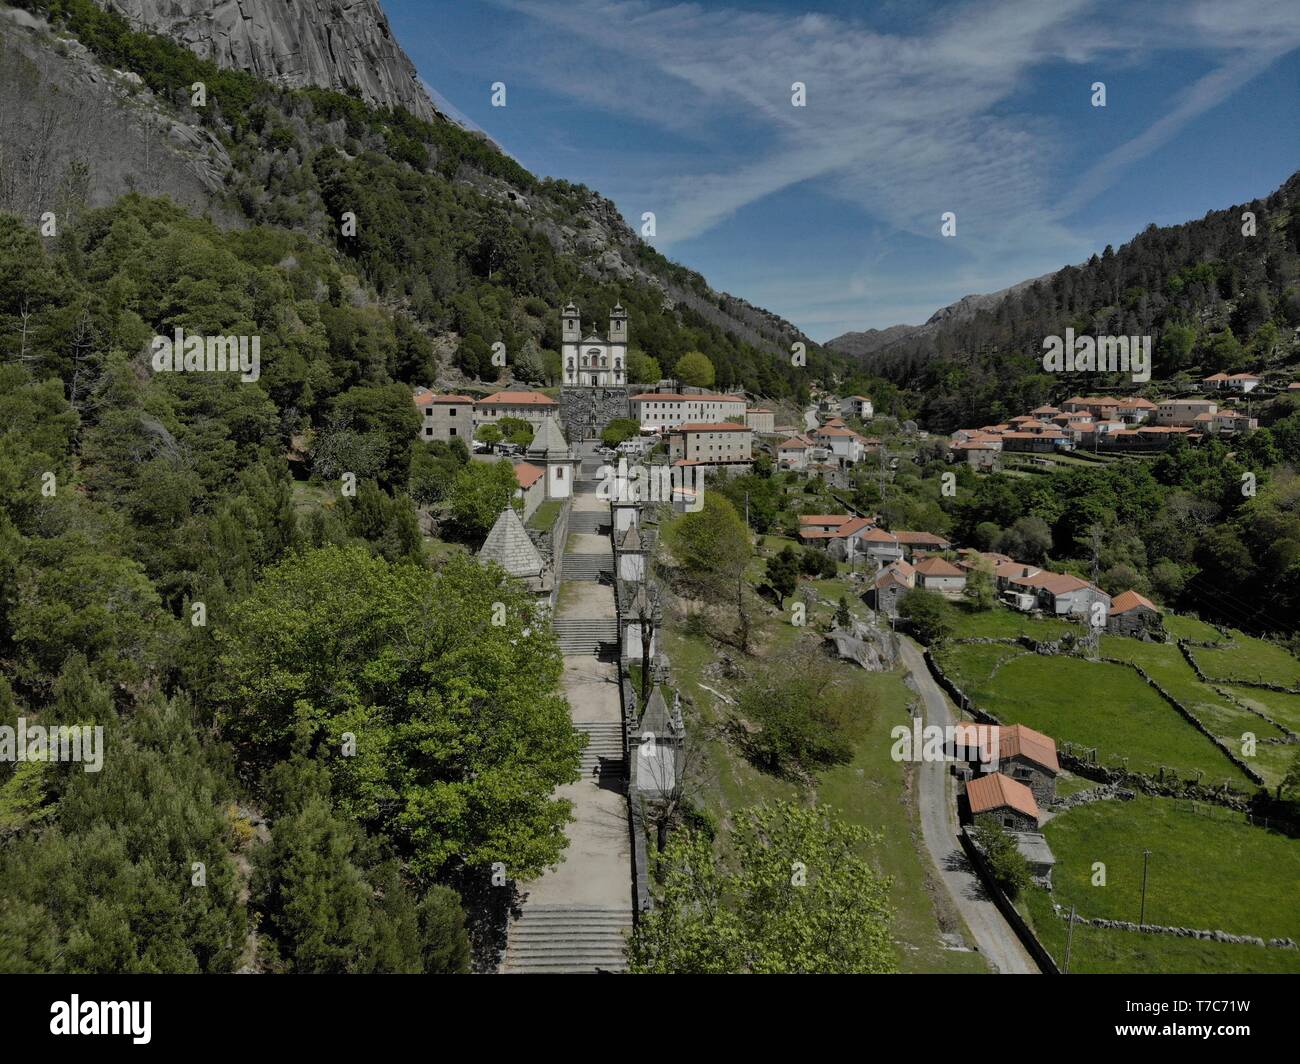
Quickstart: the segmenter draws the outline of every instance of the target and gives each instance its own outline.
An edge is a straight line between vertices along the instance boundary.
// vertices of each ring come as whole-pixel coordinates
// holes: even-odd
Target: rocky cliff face
[[[378,0],[96,0],[101,6],[118,11],[136,27],[165,35],[222,66],[246,70],[266,80],[295,88],[310,85],[342,90],[355,87],[366,101],[380,105],[401,106],[427,120],[437,113],[419,81],[415,67],[394,38]]]

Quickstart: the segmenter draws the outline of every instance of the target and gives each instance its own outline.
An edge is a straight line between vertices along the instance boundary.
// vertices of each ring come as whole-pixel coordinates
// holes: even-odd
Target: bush
[[[1013,900],[1030,885],[1032,878],[1028,863],[1016,847],[1015,842],[993,816],[985,815],[977,818],[973,839],[986,856],[995,881],[1007,896]]]

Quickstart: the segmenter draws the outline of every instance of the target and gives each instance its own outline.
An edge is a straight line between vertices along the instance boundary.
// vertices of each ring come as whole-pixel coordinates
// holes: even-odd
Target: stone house
[[[915,575],[913,567],[906,561],[899,559],[884,567],[875,578],[870,594],[870,604],[873,609],[888,616],[897,617],[899,599],[915,586]]]
[[[1026,785],[999,772],[974,777],[966,783],[965,796],[969,821],[984,815],[993,816],[1003,828],[1013,832],[1037,832],[1040,819],[1040,810],[1032,790]]]
[[[1164,637],[1161,611],[1149,599],[1130,589],[1115,597],[1111,604],[1107,617],[1106,630],[1113,634],[1162,641]]]
[[[436,394],[427,389],[419,389],[412,398],[422,418],[420,438],[427,441],[440,440],[463,439],[468,447],[472,446],[475,402],[468,396],[449,394]]]

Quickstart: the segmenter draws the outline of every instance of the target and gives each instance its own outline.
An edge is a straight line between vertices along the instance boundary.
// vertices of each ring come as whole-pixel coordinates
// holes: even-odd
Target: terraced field
[[[1063,960],[1066,924],[1051,912],[1051,900],[1065,907],[1075,905],[1080,916],[1137,922],[1140,915],[1144,850],[1149,850],[1145,919],[1149,923],[1300,940],[1300,908],[1278,900],[1292,897],[1300,877],[1300,841],[1239,822],[1214,819],[1189,811],[1187,802],[1141,797],[1129,802],[1098,802],[1059,815],[1046,825],[1045,833],[1057,860],[1051,898],[1036,889],[1025,900],[1038,934],[1058,960]],[[1252,945],[1220,943],[1075,926],[1072,971],[1300,972],[1300,950],[1267,949]],[[1093,886],[1097,862],[1105,865],[1105,885]]]
[[[1184,719],[1134,672],[1125,666],[1064,656],[1044,656],[1001,645],[959,644],[941,650],[939,661],[977,705],[1008,723],[1023,723],[1054,737],[1058,743],[1097,749],[1100,762],[1117,767],[1125,757],[1131,770],[1154,774],[1164,766],[1187,778],[1200,772],[1208,783],[1226,781],[1245,791],[1256,786],[1210,741]],[[1154,646],[1123,639],[1135,647]]]

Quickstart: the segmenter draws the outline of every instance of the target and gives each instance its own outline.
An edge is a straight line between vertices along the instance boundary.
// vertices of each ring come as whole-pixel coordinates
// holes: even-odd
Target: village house
[[[1220,372],[1202,379],[1201,383],[1204,390],[1221,391],[1230,391],[1245,394],[1253,390],[1261,384],[1261,378],[1253,374],[1244,372],[1233,374]]]
[[[1240,411],[1232,409],[1224,409],[1218,411],[1213,418],[1212,431],[1216,433],[1233,434],[1240,434],[1253,431],[1258,427],[1258,420],[1248,416]]]
[[[471,445],[474,428],[474,402],[469,396],[448,394],[439,395],[422,388],[413,395],[414,404],[423,418],[419,438],[427,440],[448,440],[456,438],[464,439],[467,446]]]
[[[1115,597],[1108,612],[1106,628],[1112,634],[1162,641],[1165,635],[1163,627],[1161,611],[1149,600],[1137,592],[1128,590]]]
[[[532,424],[535,430],[547,419],[558,417],[559,403],[554,399],[537,391],[514,391],[506,390],[497,392],[474,404],[474,427],[496,422],[503,418],[515,418],[527,421]]]
[[[526,462],[520,462],[513,465],[517,486],[514,498],[521,500],[522,506],[522,517],[526,522],[545,498],[545,481],[546,469]]]
[[[870,398],[859,395],[854,395],[839,400],[839,413],[845,417],[856,417],[863,421],[870,420],[873,416],[873,406]]]
[[[897,537],[891,533],[879,528],[872,528],[863,532],[859,538],[863,551],[881,567],[904,558],[905,552]]]
[[[949,551],[953,544],[943,536],[928,532],[899,530],[893,534],[896,541],[902,549],[906,557],[911,561],[914,551],[935,552]]]
[[[957,566],[941,557],[930,556],[914,563],[917,585],[926,590],[936,592],[950,598],[960,598],[965,587],[967,579],[967,573]]]
[[[672,429],[688,423],[715,423],[734,418],[745,421],[747,405],[745,396],[707,393],[689,394],[666,392],[648,392],[632,396],[629,401],[631,417],[639,422],[643,431]]]
[[[799,518],[800,523],[799,538],[807,545],[819,547],[826,550],[837,561],[851,561],[866,552],[863,537],[875,527],[875,519],[848,515],[804,515]]]
[[[1111,599],[1105,592],[1090,583],[1072,575],[1037,570],[1031,575],[1007,579],[1006,588],[1016,593],[1034,595],[1037,607],[1047,613],[1060,616],[1089,617],[1094,603],[1100,602],[1109,608]]]
[[[1040,808],[1030,787],[1001,773],[1002,772],[973,776],[966,784],[965,795],[970,821],[985,815],[993,816],[1003,828],[1013,832],[1037,832],[1040,819]]]
[[[1056,780],[1061,771],[1055,742],[1051,737],[1021,724],[989,727],[972,724],[957,724],[953,740],[944,748],[959,761],[967,765],[972,776],[983,772],[980,758],[989,756],[990,750],[981,748],[981,728],[985,729],[985,742],[991,743],[997,758],[996,767],[997,771],[1026,786],[1031,790],[1040,808],[1055,801]]]
[[[1002,453],[1017,452],[1040,453],[1053,453],[1058,450],[1069,450],[1074,448],[1074,441],[1068,433],[1061,429],[1045,429],[1041,431],[1011,431],[1001,434]]]
[[[775,431],[774,424],[774,414],[772,410],[764,408],[749,408],[744,415],[747,426],[757,434],[771,434]]]
[[[1198,416],[1207,415],[1212,419],[1217,410],[1217,404],[1211,400],[1191,399],[1176,399],[1163,401],[1157,405],[1155,420],[1156,426],[1166,426],[1195,427]]]
[[[949,445],[947,457],[948,462],[965,462],[970,468],[980,471],[991,471],[1000,468],[1001,442],[966,441]]]
[[[900,559],[885,566],[877,575],[872,586],[869,605],[877,611],[896,618],[898,613],[898,601],[904,594],[915,586],[915,571],[909,563]]]
[[[747,464],[752,462],[752,430],[746,425],[729,422],[683,423],[668,433],[670,460],[713,466]]]
[[[854,464],[860,461],[865,454],[867,441],[859,434],[850,429],[838,426],[824,426],[811,434],[814,443],[826,449],[843,464]]]

